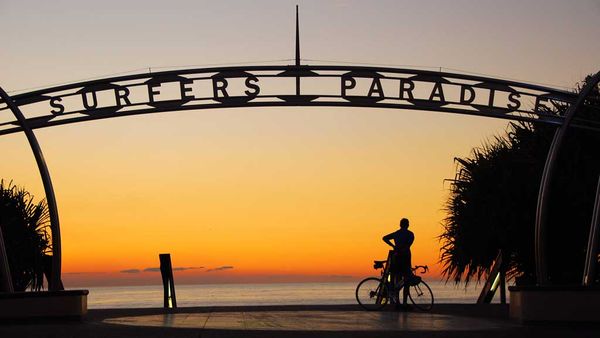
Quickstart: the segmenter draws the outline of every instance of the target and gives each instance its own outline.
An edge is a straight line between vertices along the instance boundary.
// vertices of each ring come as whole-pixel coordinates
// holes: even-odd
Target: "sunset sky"
[[[443,179],[454,177],[454,158],[468,155],[471,149],[506,129],[508,121],[440,113],[356,108],[236,108],[165,113],[100,120],[36,130],[52,175],[58,201],[63,245],[63,278],[67,286],[161,283],[159,273],[142,270],[158,267],[158,253],[171,252],[177,282],[194,283],[233,282],[346,281],[373,274],[372,259],[384,259],[388,250],[380,237],[397,229],[399,218],[408,217],[417,240],[413,246],[413,263],[432,266],[432,276],[439,276],[439,236],[449,186]],[[282,1],[48,1],[4,0],[0,1],[0,28],[4,37],[0,55],[0,86],[12,94],[28,89],[120,73],[219,64],[255,64],[294,57],[294,5],[300,4],[301,43],[303,59],[404,66],[440,67],[538,83],[559,88],[571,88],[586,75],[600,70],[600,1]],[[23,134],[0,136],[0,177],[30,190],[39,200],[44,194],[34,159]],[[334,64],[326,61],[303,61],[308,64]],[[275,61],[266,64],[288,64],[293,61]]]

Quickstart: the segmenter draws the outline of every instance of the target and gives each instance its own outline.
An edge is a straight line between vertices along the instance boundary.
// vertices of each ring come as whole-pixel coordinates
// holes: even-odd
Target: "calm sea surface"
[[[354,294],[357,283],[294,283],[262,284],[176,285],[176,296],[179,307],[204,306],[271,305],[296,305],[309,304],[314,305],[321,304],[325,305],[338,304],[356,304]],[[152,285],[151,286],[89,287],[88,308],[128,308],[163,307],[162,285]],[[482,286],[471,286],[467,289],[437,281],[427,281],[433,291],[436,303],[475,303]]]

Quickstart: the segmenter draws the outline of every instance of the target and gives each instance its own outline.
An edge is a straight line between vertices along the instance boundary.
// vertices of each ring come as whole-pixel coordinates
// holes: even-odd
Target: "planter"
[[[581,322],[600,322],[600,287],[568,286],[514,286],[509,288],[510,296],[509,314],[511,318],[526,322],[546,321]]]
[[[0,320],[11,319],[52,318],[82,319],[87,313],[87,300],[88,290],[70,290],[66,291],[56,291],[0,293]]]

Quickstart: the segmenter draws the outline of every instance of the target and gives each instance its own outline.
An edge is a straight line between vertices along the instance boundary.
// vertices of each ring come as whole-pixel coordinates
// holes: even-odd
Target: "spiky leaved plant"
[[[474,149],[469,157],[456,159],[457,167],[455,178],[451,181],[450,194],[445,207],[448,216],[443,220],[441,259],[447,280],[467,284],[473,279],[479,280],[487,275],[499,250],[503,252],[509,278],[518,275],[523,276],[522,281],[534,281],[534,236],[535,214],[541,177],[548,150],[556,129],[550,126],[532,123],[511,123],[504,135],[496,137],[482,146]],[[590,227],[592,207],[600,172],[600,131],[572,127],[561,149],[551,187],[551,195],[547,229],[548,266],[550,281],[560,283],[577,283],[581,281],[585,248]],[[577,116],[581,119],[577,123],[600,121],[600,88],[596,87]],[[560,104],[547,108],[551,114],[564,114],[567,106]]]
[[[3,233],[13,285],[15,291],[36,290],[42,290],[43,283],[45,255],[51,251],[49,228],[50,223],[48,209],[44,199],[36,204],[32,195],[22,188],[15,186],[12,181],[6,184],[4,180],[0,180],[0,226]]]
[[[535,220],[535,206],[543,162],[536,160],[536,154],[543,154],[546,150],[550,140],[534,133],[531,125],[511,123],[505,135],[498,137],[480,147],[473,150],[471,156],[464,158],[456,158],[457,168],[455,179],[451,180],[450,196],[445,207],[448,216],[443,220],[444,231],[440,237],[442,241],[441,260],[444,266],[443,275],[457,283],[463,281],[467,284],[473,278],[479,280],[488,273],[500,249],[504,252],[504,258],[509,277],[520,271],[532,272],[533,268],[531,257],[533,257],[533,224]]]

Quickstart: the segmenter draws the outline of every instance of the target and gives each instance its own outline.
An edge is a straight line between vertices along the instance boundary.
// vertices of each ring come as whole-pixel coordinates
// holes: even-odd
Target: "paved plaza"
[[[325,306],[278,306],[178,308],[166,314],[164,309],[119,309],[91,310],[84,321],[49,320],[17,322],[3,322],[0,326],[0,337],[73,338],[153,337],[162,338],[232,338],[236,337],[285,338],[337,338],[346,337],[359,338],[416,337],[497,338],[501,337],[520,338],[560,338],[570,337],[585,338],[600,338],[600,329],[598,325],[570,323],[550,323],[524,324],[508,319],[508,309],[505,305],[439,304],[431,313],[382,311],[374,312],[360,311],[357,305]]]
[[[363,311],[261,311],[259,312],[222,312],[165,314],[111,318],[104,320],[103,323],[138,326],[233,330],[321,331],[450,331],[481,330],[491,330],[506,329],[516,325],[504,320],[493,320],[481,318],[474,318],[428,313],[371,312]]]

